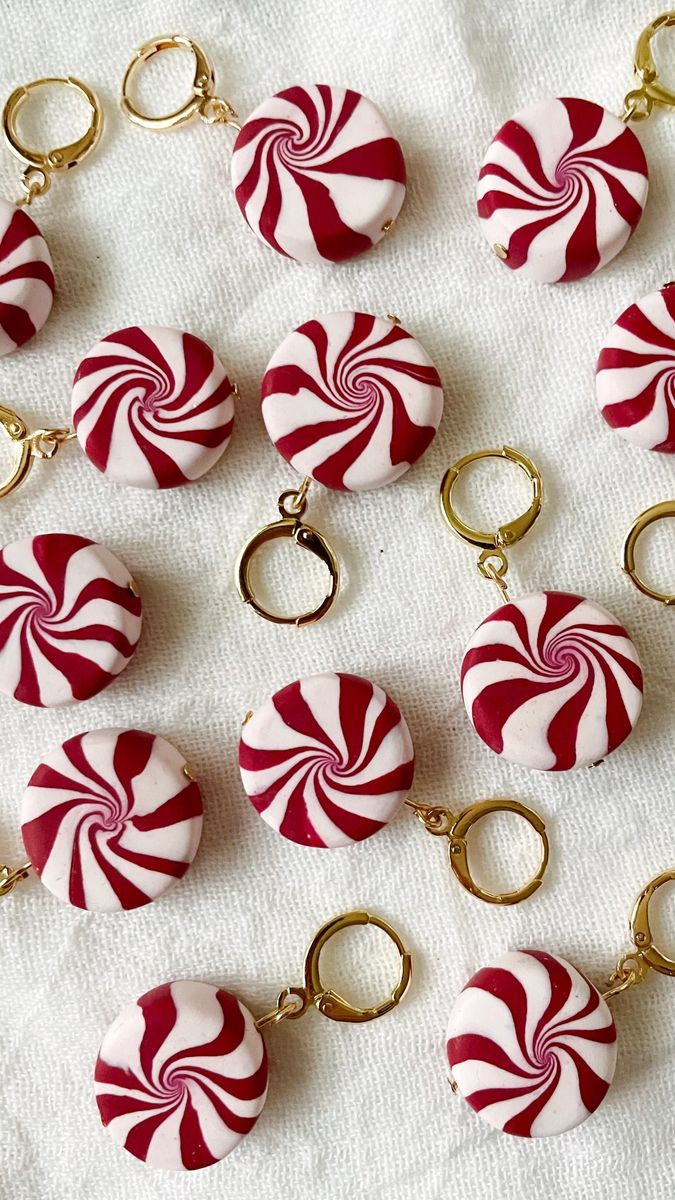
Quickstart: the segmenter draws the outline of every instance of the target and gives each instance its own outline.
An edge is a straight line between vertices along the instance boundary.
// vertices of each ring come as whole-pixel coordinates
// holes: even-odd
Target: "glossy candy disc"
[[[501,128],[488,149],[478,179],[478,213],[485,238],[509,267],[541,282],[553,283],[578,280],[603,267],[622,250],[641,218],[648,191],[648,167],[641,144],[632,129],[607,110],[589,100],[548,98],[521,111]]]
[[[285,338],[269,362],[262,385],[262,410],[267,432],[281,455],[300,473],[334,489],[362,491],[379,487],[398,479],[425,452],[435,435],[442,415],[443,397],[440,380],[434,364],[420,343],[397,324],[368,314],[340,311],[308,321]]]
[[[50,253],[37,225],[24,209],[0,198],[0,357],[13,351],[33,337],[43,326],[51,311],[55,284]]]
[[[540,950],[524,950],[507,953],[493,965],[479,970],[467,983],[451,1011],[447,1035],[447,1057],[454,1080],[461,1094],[481,1117],[502,1132],[524,1137],[545,1137],[567,1132],[585,1120],[602,1102],[612,1081],[616,1063],[616,1031],[609,1008],[597,989],[571,963]]]
[[[363,252],[382,239],[389,223],[397,217],[405,195],[406,170],[402,150],[377,106],[357,92],[323,84],[291,87],[267,99],[247,118],[236,140],[232,157],[232,181],[238,205],[253,232],[277,251],[302,262],[343,261]]]
[[[671,285],[648,295],[625,310],[613,326],[605,342],[597,364],[596,391],[601,412],[608,424],[627,440],[645,449],[675,453],[675,285]]]
[[[112,912],[139,907],[160,896],[186,873],[197,851],[202,830],[203,808],[199,787],[188,773],[183,755],[163,738],[138,730],[103,729],[75,736],[44,758],[30,780],[22,801],[21,820],[25,851],[39,877],[54,895],[80,908],[101,912]]]
[[[254,1126],[266,1099],[268,1068],[265,1045],[250,1012],[234,995],[205,982],[182,980],[155,988],[123,1010],[108,1030],[102,1042],[95,1070],[95,1089],[101,1120],[117,1143],[152,1167],[177,1170],[194,1170],[207,1167],[224,1158]]]
[[[378,686],[359,676],[326,672],[294,682],[273,695],[245,723],[240,743],[239,760],[243,785],[253,805],[267,823],[286,838],[303,845],[329,848],[344,846],[371,836],[395,815],[411,789],[414,775],[414,752],[408,727],[396,704]]]

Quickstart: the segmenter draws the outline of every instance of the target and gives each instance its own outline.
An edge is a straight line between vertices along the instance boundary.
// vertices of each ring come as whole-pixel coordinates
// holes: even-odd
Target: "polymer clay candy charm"
[[[21,830],[28,861],[16,870],[0,866],[0,894],[7,894],[32,868],[55,897],[79,908],[97,912],[116,912],[140,907],[161,896],[186,874],[195,856],[201,836],[203,807],[199,786],[180,752],[160,736],[134,729],[101,729],[74,736],[46,756],[30,778],[21,804]]]
[[[362,253],[380,241],[394,224],[405,198],[406,170],[402,149],[381,112],[371,101],[353,90],[323,84],[293,85],[262,102],[240,127],[231,104],[214,95],[214,71],[205,51],[184,34],[150,39],[137,50],[124,78],[122,108],[131,121],[147,129],[166,129],[199,115],[206,123],[231,125],[237,132],[231,167],[233,191],[246,222],[259,239],[283,255],[304,263],[341,262]],[[159,52],[170,48],[188,49],[195,58],[195,75],[191,98],[177,111],[165,117],[151,117],[141,112],[129,96],[130,79],[137,66]]]
[[[445,473],[441,488],[442,510],[450,527],[463,541],[482,549],[477,563],[480,574],[498,585],[504,605],[480,623],[466,647],[461,668],[461,693],[467,713],[482,741],[508,761],[539,770],[561,771],[597,763],[622,744],[635,727],[642,707],[643,678],[637,651],[626,629],[600,606],[576,594],[547,590],[511,601],[504,578],[508,566],[505,551],[528,532],[542,508],[542,479],[536,467],[525,455],[508,447],[468,454]],[[453,506],[452,490],[464,468],[483,458],[497,458],[514,463],[525,473],[532,486],[532,504],[526,513],[491,533],[475,530],[464,523]]]
[[[621,958],[603,994],[574,965],[543,950],[526,949],[507,953],[492,965],[482,968],[468,981],[453,1007],[448,1024],[446,1050],[454,1087],[480,1116],[501,1132],[523,1137],[548,1137],[569,1131],[587,1119],[602,1104],[614,1076],[617,1054],[616,1027],[607,1002],[645,979],[650,969],[674,977],[675,963],[662,954],[654,944],[649,923],[649,904],[656,889],[675,879],[673,869],[653,879],[636,900],[630,923],[634,949]]]
[[[0,691],[23,703],[44,708],[65,705],[93,697],[112,682],[131,661],[141,634],[141,602],[136,585],[126,566],[106,548],[80,535],[51,533],[12,542],[0,551]]]
[[[13,351],[31,339],[42,327],[50,314],[55,286],[52,261],[48,247],[37,225],[22,208],[49,190],[52,174],[67,171],[79,163],[96,147],[102,131],[103,117],[98,99],[88,86],[71,77],[37,80],[15,90],[5,104],[2,117],[5,139],[11,151],[25,165],[20,182],[25,195],[15,204],[0,198],[0,357]],[[44,153],[32,150],[23,143],[17,130],[17,116],[34,89],[53,85],[62,85],[78,92],[88,105],[91,123],[85,135],[73,143]]]
[[[283,492],[279,500],[280,520],[261,529],[248,541],[237,562],[236,575],[241,598],[263,617],[276,623],[302,625],[320,619],[335,601],[339,584],[339,567],[333,551],[320,533],[303,521],[311,480],[335,490],[360,492],[375,489],[397,480],[424,454],[434,438],[442,416],[443,396],[439,374],[423,346],[401,327],[397,317],[382,318],[354,311],[337,311],[306,322],[285,338],[269,362],[262,384],[262,413],[269,437],[283,458],[305,479],[298,488]],[[319,607],[298,617],[275,615],[259,603],[254,595],[250,574],[252,557],[263,544],[278,538],[289,538],[321,559],[331,573],[330,591]]]
[[[675,453],[675,284],[669,283],[660,290],[646,296],[629,307],[617,318],[601,350],[596,369],[596,394],[601,413],[605,420],[620,436],[642,448],[667,453]]]
[[[628,122],[648,119],[655,104],[675,108],[675,94],[662,85],[652,54],[651,40],[659,30],[675,24],[675,12],[658,17],[641,35],[636,51],[634,67],[638,87],[627,95],[620,118],[595,103],[579,98],[547,98],[526,108],[504,124],[488,148],[478,179],[478,215],[485,238],[505,265],[539,282],[554,283],[578,280],[605,266],[622,250],[641,218],[648,194],[648,166],[640,141],[628,126]]]
[[[262,1028],[302,1016],[311,1005],[334,1022],[362,1023],[378,1018],[397,1006],[410,985],[412,961],[396,931],[382,919],[364,912],[349,912],[326,923],[315,936],[306,955],[304,986],[284,988],[273,1011],[257,1019],[234,994],[205,982],[182,980],[158,986],[122,1011],[103,1038],[95,1070],[95,1094],[102,1122],[117,1143],[150,1166],[175,1170],[196,1170],[213,1165],[228,1155],[255,1124],[267,1099],[268,1061]],[[394,942],[401,959],[400,979],[388,998],[371,1008],[358,1008],[321,984],[320,956],[323,945],[336,933],[350,926],[368,924],[378,927]]]

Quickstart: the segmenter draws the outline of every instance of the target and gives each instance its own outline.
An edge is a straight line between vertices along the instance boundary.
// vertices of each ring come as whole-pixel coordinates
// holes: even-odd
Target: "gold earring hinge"
[[[29,475],[35,460],[47,460],[53,458],[61,446],[76,437],[75,432],[67,427],[29,431],[23,419],[10,409],[0,406],[0,426],[16,449],[17,453],[14,467],[4,483],[0,484],[0,498],[9,495],[19,487]]]
[[[6,865],[0,865],[0,898],[9,895],[20,882],[28,878],[32,864],[28,862],[15,870]]]
[[[675,26],[675,10],[660,15],[644,29],[638,40],[634,58],[634,74],[638,87],[627,93],[620,118],[624,122],[632,121],[641,122],[646,120],[651,116],[655,105],[663,107],[675,108],[675,90],[666,87],[662,81],[653,56],[652,45],[653,38],[663,29]]]
[[[609,980],[609,987],[603,994],[605,1000],[609,1000],[634,986],[641,984],[647,977],[650,970],[675,978],[675,961],[660,950],[655,944],[651,930],[649,908],[655,894],[662,886],[675,882],[675,869],[669,869],[654,878],[640,893],[636,899],[630,920],[630,928],[634,949],[621,957]]]

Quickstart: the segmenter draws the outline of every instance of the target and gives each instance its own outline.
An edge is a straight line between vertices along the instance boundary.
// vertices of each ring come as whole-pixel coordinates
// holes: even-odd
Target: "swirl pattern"
[[[221,362],[207,344],[193,335],[172,328],[131,326],[101,339],[81,362],[75,375],[72,398],[73,422],[82,448],[96,467],[113,480],[132,486],[150,489],[177,487],[199,478],[217,462],[229,443],[234,423],[233,387]]]
[[[643,678],[637,652],[628,632],[605,610],[581,596],[560,592],[541,592],[507,604],[490,615],[477,629],[466,647],[461,670],[462,697],[468,714],[481,739],[507,760],[536,769],[560,771],[593,764],[617,748],[635,728],[642,706]]]
[[[13,351],[33,337],[42,327],[50,314],[55,286],[51,257],[46,243],[37,225],[25,211],[0,197],[0,357]]]
[[[253,1128],[265,1102],[269,1069],[265,1046],[251,1014],[234,995],[204,982],[184,980],[159,986],[122,1011],[103,1039],[95,1070],[95,1091],[102,1122],[117,1142],[136,1157],[154,1167],[177,1170],[194,1170],[211,1166],[231,1152],[243,1136]]]
[[[51,707],[91,698],[108,685],[128,665],[141,636],[141,604],[128,569],[109,550],[91,540],[72,534],[46,534],[11,543],[0,552],[0,690],[28,705]]]
[[[406,171],[402,150],[381,113],[371,101],[353,91],[321,84],[291,87],[264,101],[245,122],[235,142],[232,160],[232,181],[238,205],[253,232],[278,252],[303,262],[342,261],[364,252],[380,240],[401,209],[405,194]]]
[[[607,423],[623,437],[643,448],[670,453],[675,453],[675,285],[670,285],[660,291],[650,294],[628,308],[615,322],[603,347],[597,364],[596,391],[601,412]]]
[[[599,1107],[611,1084],[616,1064],[616,1030],[608,1006],[596,988],[571,963],[543,951],[529,950],[507,953],[492,966],[481,969],[467,983],[451,1011],[447,1037],[447,1057],[457,1088],[476,1112],[500,1131],[523,1137],[544,1137],[563,1133],[577,1126]]]
[[[273,695],[246,721],[240,742],[239,759],[243,785],[254,807],[271,827],[290,840],[303,845],[330,848],[344,846],[371,836],[395,815],[412,787],[414,772],[414,752],[408,727],[396,704],[378,686],[359,676],[326,672],[294,682]]]
[[[478,180],[478,213],[485,238],[510,267],[538,281],[551,283],[578,280],[603,267],[622,250],[641,218],[648,191],[648,167],[640,142],[631,129],[604,108],[587,100],[550,98],[524,109],[501,128],[488,149]]]
[[[144,731],[105,729],[74,736],[44,759],[31,778],[23,798],[21,816],[22,832],[27,855],[39,877],[54,895],[77,907],[100,912],[115,912],[142,906],[164,893],[186,873],[196,853],[201,835],[203,808],[199,787],[188,773],[183,757],[168,741]]]
[[[262,410],[267,432],[282,456],[300,473],[336,490],[362,491],[379,487],[398,479],[425,452],[435,435],[442,415],[443,397],[439,376],[429,356],[419,342],[399,326],[369,314],[342,311],[308,321],[284,339],[267,366],[262,388]]]

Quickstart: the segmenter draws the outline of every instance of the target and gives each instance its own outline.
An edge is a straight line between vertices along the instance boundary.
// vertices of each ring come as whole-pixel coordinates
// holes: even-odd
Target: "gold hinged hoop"
[[[385,1015],[399,1004],[410,983],[412,975],[412,959],[395,929],[386,921],[365,911],[351,911],[326,922],[316,934],[307,952],[305,960],[305,990],[310,1002],[325,1016],[334,1021],[354,1023],[363,1023]],[[321,981],[320,960],[322,949],[334,935],[350,927],[368,925],[375,926],[384,932],[396,946],[400,957],[400,975],[397,983],[388,997],[378,1004],[364,1008],[354,1005],[331,989],[326,989]]]
[[[9,475],[0,486],[0,498],[7,496],[22,484],[29,474],[32,466],[32,455],[30,445],[27,436],[27,427],[21,418],[11,410],[0,406],[0,425],[16,449],[15,463]]]
[[[28,167],[43,173],[46,179],[52,173],[71,169],[83,161],[96,147],[103,129],[103,112],[97,96],[87,85],[73,77],[46,77],[17,88],[9,97],[4,107],[2,118],[4,136],[14,155]],[[45,152],[35,150],[25,145],[18,133],[16,125],[18,114],[32,92],[40,87],[59,85],[76,90],[86,101],[90,110],[90,122],[87,131],[79,138],[70,143]]]
[[[649,918],[649,905],[656,891],[664,885],[675,881],[675,869],[670,869],[655,877],[642,891],[636,901],[631,917],[630,924],[633,940],[641,958],[650,967],[660,973],[675,977],[675,961],[664,954],[653,944]]]
[[[637,572],[635,561],[635,549],[638,538],[645,529],[652,524],[662,519],[675,517],[675,500],[670,500],[653,505],[638,516],[633,523],[624,542],[622,560],[622,568],[640,592],[649,597],[662,603],[667,606],[675,605],[675,595],[661,592],[647,584]]]
[[[467,454],[446,471],[441,484],[440,495],[442,510],[448,525],[461,540],[484,550],[498,551],[508,548],[523,538],[535,522],[541,511],[543,495],[542,478],[536,466],[529,457],[511,447],[505,446],[498,449],[486,449]],[[457,513],[453,503],[453,490],[462,472],[469,466],[485,458],[495,458],[505,460],[518,466],[528,478],[532,488],[532,501],[526,512],[502,525],[494,532],[476,530],[464,522]]]
[[[635,74],[641,85],[637,94],[633,93],[630,95],[646,99],[647,103],[643,116],[648,116],[653,104],[668,107],[675,107],[675,90],[667,87],[662,82],[653,56],[652,41],[656,34],[664,28],[675,27],[675,11],[669,11],[657,17],[641,34],[636,47],[634,62]]]
[[[194,116],[200,116],[208,125],[220,122],[239,128],[236,122],[237,112],[227,101],[215,95],[215,75],[213,66],[205,50],[194,40],[183,34],[169,34],[150,39],[137,49],[125,73],[122,84],[122,110],[131,122],[143,128],[158,131],[171,129],[188,121]],[[129,94],[132,78],[138,68],[157,54],[172,49],[188,50],[194,57],[194,73],[191,94],[182,106],[165,116],[153,116],[143,113],[131,99]]]

